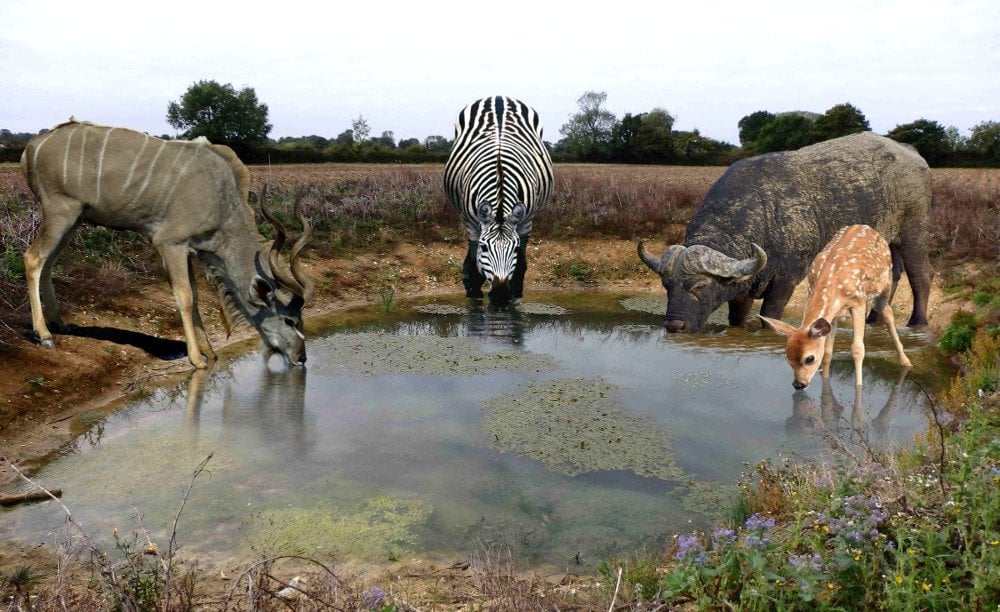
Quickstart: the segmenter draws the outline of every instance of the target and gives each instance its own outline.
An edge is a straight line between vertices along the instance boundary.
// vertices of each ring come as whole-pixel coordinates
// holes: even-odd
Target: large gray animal
[[[461,216],[467,233],[468,245],[462,276],[467,298],[481,298],[483,282],[490,283],[489,297],[492,303],[501,304],[522,297],[524,276],[527,269],[527,246],[534,216],[548,199],[553,181],[552,162],[542,139],[542,125],[537,113],[526,104],[513,98],[494,96],[475,101],[462,110],[456,122],[455,142],[445,166],[443,183],[447,196]]]
[[[744,324],[755,299],[763,298],[760,314],[779,319],[797,284],[804,278],[813,259],[841,227],[863,223],[876,229],[889,243],[893,258],[893,292],[904,269],[913,292],[913,310],[907,325],[926,325],[928,298],[932,273],[928,257],[929,215],[932,181],[927,163],[913,148],[867,131],[827,141],[791,152],[765,154],[736,162],[716,181],[687,227],[684,244],[669,246],[658,259],[639,242],[638,251],[643,262],[660,275],[668,294],[665,325],[670,332],[701,332],[710,314],[727,301],[731,327]]]
[[[194,141],[164,141],[129,129],[101,126],[72,119],[31,139],[20,159],[30,187],[42,204],[42,221],[39,233],[24,255],[34,330],[43,346],[54,348],[50,325],[59,330],[67,328],[60,315],[50,276],[55,259],[82,221],[111,228],[133,230],[148,238],[161,255],[182,318],[189,360],[196,368],[207,368],[205,356],[215,359],[198,311],[191,255],[197,256],[222,296],[226,321],[245,318],[258,329],[269,352],[279,352],[293,365],[302,365],[306,358],[302,324],[302,308],[313,292],[314,283],[301,269],[297,257],[310,236],[310,227],[296,204],[296,212],[304,232],[293,247],[287,267],[279,262],[277,251],[284,240],[284,230],[278,224],[274,243],[260,236],[248,200],[250,173],[230,148],[199,139]]]

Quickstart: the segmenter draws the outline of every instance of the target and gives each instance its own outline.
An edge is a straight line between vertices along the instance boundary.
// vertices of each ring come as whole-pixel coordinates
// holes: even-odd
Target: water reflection
[[[469,300],[467,312],[461,316],[461,325],[466,331],[469,336],[487,339],[514,346],[523,346],[526,324],[526,317],[516,304],[499,307],[488,303],[484,300]]]
[[[901,368],[898,378],[893,385],[883,406],[873,418],[867,419],[868,412],[864,402],[864,386],[854,386],[854,397],[849,418],[844,414],[845,408],[837,399],[833,391],[830,379],[822,379],[822,386],[819,409],[805,390],[796,391],[792,396],[792,413],[785,423],[785,431],[789,438],[811,436],[821,437],[842,448],[854,448],[869,456],[888,450],[893,443],[890,428],[897,399],[910,368]]]
[[[306,414],[306,380],[308,369],[300,367],[275,371],[262,364],[257,375],[236,379],[230,376],[222,395],[222,424],[228,430],[252,431],[259,441],[267,445],[278,445],[294,450],[296,456],[306,456],[315,444],[315,435],[309,429]],[[206,402],[206,384],[210,376],[208,370],[195,370],[189,379],[181,430],[188,439],[195,441],[199,438],[202,418],[202,410]],[[256,385],[246,385],[247,379],[256,381]]]

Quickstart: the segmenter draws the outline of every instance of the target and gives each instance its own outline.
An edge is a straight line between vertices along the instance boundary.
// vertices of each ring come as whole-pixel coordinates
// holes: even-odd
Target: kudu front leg
[[[192,317],[198,344],[200,351],[212,361],[216,360],[217,356],[209,341],[200,313],[198,305],[197,284],[197,280],[194,271],[194,264],[192,258],[188,257],[188,276],[192,297]]]
[[[194,295],[189,275],[189,254],[187,245],[181,244],[169,244],[165,245],[157,245],[181,316],[189,359],[196,368],[207,368],[208,364],[202,355],[194,320]]]

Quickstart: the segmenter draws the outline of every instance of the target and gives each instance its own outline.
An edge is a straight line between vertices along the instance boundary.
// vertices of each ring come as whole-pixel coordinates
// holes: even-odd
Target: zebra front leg
[[[517,253],[517,258],[514,272],[511,284],[513,299],[518,300],[523,297],[524,278],[528,267],[527,258],[527,247],[530,235],[524,235],[521,238]]]
[[[466,291],[466,298],[483,298],[482,286],[485,281],[485,277],[479,272],[477,263],[478,247],[478,241],[468,241],[468,251],[463,266],[462,277],[462,281]]]

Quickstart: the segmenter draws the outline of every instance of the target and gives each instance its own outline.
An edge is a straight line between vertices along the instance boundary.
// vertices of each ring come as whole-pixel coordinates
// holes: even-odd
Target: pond
[[[33,471],[38,482],[64,491],[63,501],[99,542],[108,542],[113,529],[131,530],[136,509],[153,535],[163,541],[193,470],[209,453],[215,453],[189,499],[177,536],[185,554],[209,561],[265,552],[305,554],[326,560],[462,559],[483,542],[503,541],[528,565],[593,568],[611,555],[661,548],[672,533],[711,526],[714,515],[733,501],[740,473],[761,459],[825,454],[833,441],[860,451],[909,444],[927,428],[930,408],[924,391],[941,384],[934,373],[949,369],[922,332],[900,332],[914,370],[900,369],[885,330],[870,328],[866,334],[865,387],[855,393],[849,332],[839,334],[831,383],[823,386],[818,376],[806,391],[793,392],[791,371],[783,357],[784,339],[770,332],[727,329],[717,321],[705,335],[670,335],[661,330],[663,296],[632,296],[601,292],[553,292],[530,295],[523,304],[498,311],[456,296],[395,304],[387,314],[376,306],[337,313],[311,325],[308,367],[287,370],[252,353],[122,408],[78,424],[84,432],[69,449]],[[55,503],[0,512],[0,539],[53,543],[64,520]]]

